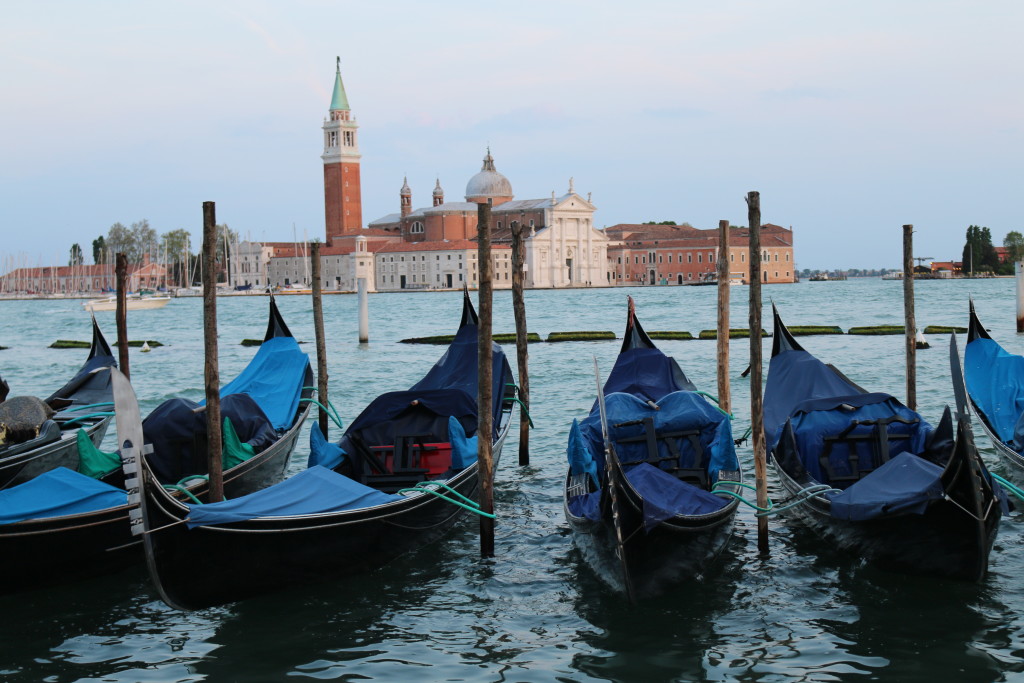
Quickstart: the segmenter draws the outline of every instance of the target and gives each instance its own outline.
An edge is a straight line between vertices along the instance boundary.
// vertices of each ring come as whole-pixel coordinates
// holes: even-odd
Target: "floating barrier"
[[[848,330],[848,334],[853,335],[901,335],[905,333],[905,329],[903,325],[883,325],[879,326],[874,326],[852,327]]]
[[[548,342],[583,341],[597,341],[614,340],[617,338],[614,332],[608,331],[567,331],[565,332],[553,332],[549,334],[546,340]]]
[[[690,332],[686,331],[652,331],[647,334],[653,340],[693,340],[694,338]]]
[[[729,338],[749,338],[750,332],[748,328],[731,328],[729,332]],[[704,330],[699,333],[699,339],[717,339],[717,332],[716,328],[711,330]],[[762,337],[768,337],[772,336],[768,332],[762,329]]]
[[[437,336],[413,338],[403,339],[398,343],[448,345],[453,341],[455,335],[439,335]],[[515,333],[492,334],[492,339],[495,343],[504,344],[513,344],[517,341]],[[536,333],[527,333],[527,343],[539,343],[544,340]]]

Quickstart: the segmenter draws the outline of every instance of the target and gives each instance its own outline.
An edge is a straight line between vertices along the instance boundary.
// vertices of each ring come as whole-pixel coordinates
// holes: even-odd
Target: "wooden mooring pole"
[[[729,221],[721,220],[719,224],[717,266],[718,303],[717,314],[717,379],[719,407],[726,413],[731,413],[730,383],[729,368],[729,351],[730,337],[729,333],[730,287],[729,248]]]
[[[215,202],[203,202],[203,312],[204,333],[206,417],[209,484],[208,502],[223,501],[222,432],[220,407],[216,301],[217,279],[216,257],[217,247],[217,230],[215,216]]]
[[[903,225],[903,250],[905,329],[907,405],[911,410],[916,410],[916,326],[914,306],[913,239],[913,224]]]
[[[115,255],[116,302],[115,317],[117,336],[119,369],[126,378],[130,379],[129,352],[126,315],[127,307],[127,255],[120,252]]]
[[[524,221],[521,213],[521,220],[512,222],[512,298],[516,329],[516,342],[520,408],[519,443],[519,466],[529,465],[529,384],[528,361],[528,341],[525,300],[524,296],[525,262],[523,240]]]
[[[482,511],[490,514],[494,513],[493,494],[493,471],[492,448],[493,421],[492,358],[492,287],[490,229],[491,211],[491,199],[486,203],[478,203],[478,306],[479,310],[478,341],[478,426],[477,433],[480,488],[480,506]],[[481,557],[494,557],[494,519],[480,515],[480,541]]]
[[[323,322],[322,289],[320,247],[319,241],[312,241],[311,246],[312,298],[317,360],[317,387],[318,401],[321,405],[318,415],[318,424],[323,435],[327,438],[329,427],[329,418],[326,407],[328,403],[328,376],[325,339]]]
[[[1024,333],[1024,261],[1017,261],[1015,264],[1016,296],[1017,307],[1016,316],[1016,328],[1018,333]]]
[[[357,278],[357,295],[359,311],[358,319],[359,331],[359,343],[364,344],[368,343],[369,339],[367,282],[365,277]]]
[[[749,307],[751,425],[757,506],[765,510],[768,504],[766,463],[766,449],[763,419],[762,359],[761,284],[762,280],[761,269],[760,225],[761,219],[759,192],[753,191],[747,193],[749,229],[750,302]],[[758,549],[763,554],[769,553],[767,517],[758,517]]]

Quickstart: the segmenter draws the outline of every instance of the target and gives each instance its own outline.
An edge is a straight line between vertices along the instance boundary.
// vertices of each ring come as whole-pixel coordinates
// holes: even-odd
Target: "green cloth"
[[[87,476],[98,479],[121,467],[121,461],[119,453],[115,451],[111,453],[105,452],[96,447],[87,433],[83,429],[79,429],[76,435],[79,458],[78,472]]]
[[[223,452],[222,457],[223,469],[227,470],[246,461],[255,454],[254,448],[250,445],[241,441],[238,436],[229,418],[225,416],[223,427]]]

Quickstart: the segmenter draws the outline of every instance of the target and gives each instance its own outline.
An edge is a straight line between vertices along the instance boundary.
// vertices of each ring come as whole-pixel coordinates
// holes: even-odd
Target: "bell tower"
[[[326,243],[330,246],[335,238],[358,234],[362,228],[361,203],[360,158],[357,135],[358,126],[352,116],[340,73],[340,56],[336,64],[336,76],[328,118],[324,122],[324,152],[322,158],[324,165],[325,215],[326,223]]]

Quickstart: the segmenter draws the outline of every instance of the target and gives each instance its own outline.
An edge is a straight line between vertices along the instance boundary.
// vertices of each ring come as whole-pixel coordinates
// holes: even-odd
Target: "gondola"
[[[947,406],[936,429],[889,394],[867,392],[834,368],[811,355],[796,342],[774,308],[773,348],[764,398],[764,425],[768,451],[782,486],[793,498],[806,501],[792,508],[807,525],[832,544],[885,568],[916,574],[980,581],[986,575],[989,556],[1006,503],[1002,488],[991,479],[976,449],[968,421],[958,418],[954,436],[953,418]]]
[[[5,443],[0,446],[0,489],[8,488],[28,481],[57,467],[77,468],[79,464],[78,432],[82,430],[95,446],[102,441],[110,422],[113,398],[108,368],[118,365],[95,319],[92,319],[92,338],[89,354],[85,362],[71,380],[43,401],[54,414],[38,426],[38,436],[18,443]],[[12,408],[15,401],[40,402],[32,397],[9,397],[7,406]]]
[[[960,359],[954,348],[951,348],[954,380],[960,371],[966,386],[966,393],[984,431],[998,453],[1016,468],[1024,468],[1024,420],[1020,420],[1024,412],[1024,357],[1009,353],[990,337],[977,315],[972,300],[969,305],[969,322],[967,342],[964,352],[962,371],[960,367]]]
[[[630,298],[624,340],[614,366],[588,417],[572,424],[567,451],[570,466],[564,481],[564,512],[582,556],[604,583],[633,600],[656,596],[675,583],[701,578],[726,544],[732,532],[738,501],[733,495],[716,495],[715,490],[739,495],[741,476],[728,417],[700,393],[674,360],[657,349],[638,321]]]
[[[317,425],[311,426],[311,466],[274,487],[234,501],[205,505],[185,504],[155,483],[150,467],[141,468],[142,510],[148,568],[164,602],[178,609],[194,609],[226,603],[295,585],[369,571],[436,539],[453,526],[477,491],[480,471],[477,461],[477,316],[466,293],[461,326],[446,353],[420,381],[407,390],[386,393],[374,399],[350,425],[338,444],[326,443]],[[501,348],[493,344],[493,432],[486,437],[491,439],[495,465],[507,434],[514,397],[513,377]]]
[[[86,444],[83,458],[92,463],[89,475],[61,466],[17,487],[0,492],[0,572],[0,594],[23,589],[113,571],[143,559],[141,543],[130,534],[128,501],[120,458]],[[300,350],[272,300],[265,342],[241,374],[221,390],[231,424],[224,474],[226,495],[241,496],[281,480],[308,410],[313,378],[307,356]],[[150,456],[163,479],[179,495],[204,499],[209,485],[201,475],[206,472],[205,417],[200,404],[174,398],[158,407],[146,418],[146,442],[163,441]],[[185,478],[184,471],[196,478]]]

